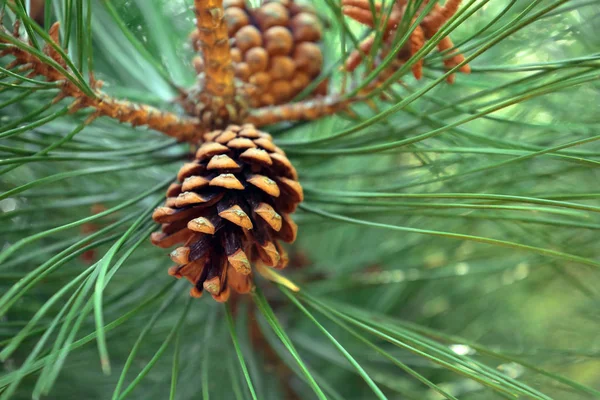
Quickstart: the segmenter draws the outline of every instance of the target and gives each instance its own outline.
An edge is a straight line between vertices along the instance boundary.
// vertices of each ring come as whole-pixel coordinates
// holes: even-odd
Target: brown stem
[[[288,121],[313,120],[326,116],[332,115],[347,108],[351,102],[362,100],[362,98],[354,98],[351,100],[340,98],[336,96],[327,96],[300,102],[286,104],[275,106],[269,106],[251,110],[246,122],[254,124],[257,127]]]
[[[234,80],[234,70],[231,59],[228,32],[226,22],[224,18],[223,0],[196,0],[194,1],[198,32],[198,39],[204,60],[204,66],[206,90],[209,94],[215,97],[233,97],[235,93]]]
[[[145,125],[153,129],[175,138],[179,141],[197,142],[205,132],[205,130],[198,119],[179,115],[170,112],[166,112],[147,105],[114,99],[97,90],[98,99],[84,98],[82,102],[83,107],[92,107],[96,109],[96,116],[107,116],[115,119],[121,122],[127,122],[135,126]]]
[[[135,126],[145,125],[152,129],[159,131],[180,141],[197,141],[205,131],[198,119],[182,116],[169,112],[165,112],[150,106],[112,98],[100,90],[103,82],[92,79],[90,83],[94,93],[94,97],[87,95],[76,85],[65,77],[63,73],[26,50],[15,46],[8,41],[0,38],[0,42],[10,45],[0,52],[0,56],[11,55],[15,58],[6,68],[10,69],[19,66],[29,71],[28,77],[43,76],[46,81],[59,83],[60,92],[54,101],[58,101],[66,97],[73,97],[75,101],[70,109],[74,112],[83,108],[90,107],[96,110],[91,117],[107,116],[122,122],[127,122]],[[50,57],[66,70],[68,69],[60,54],[47,44],[44,48],[44,53]],[[49,33],[53,41],[58,44],[59,25],[57,21],[50,29]]]
[[[271,346],[265,337],[257,321],[256,311],[254,307],[248,306],[249,332],[252,345],[254,351],[262,355],[267,366],[277,377],[277,381],[281,383],[284,393],[285,399],[292,400],[300,399],[292,388],[290,384],[292,378],[294,374],[292,370],[283,362],[275,350]]]
[[[400,67],[419,51],[424,45],[426,41],[435,35],[440,29],[458,10],[461,0],[447,0],[443,7],[436,3],[433,7],[411,34],[407,46],[399,52],[396,59],[385,69],[378,76],[374,85],[369,85],[369,90],[379,87]],[[342,0],[342,10],[345,15],[374,29],[377,19],[374,19],[371,10],[371,4],[369,0]],[[398,25],[406,11],[406,0],[396,0],[383,35],[384,42],[397,29]],[[352,71],[359,66],[365,55],[370,53],[373,43],[372,35],[361,43],[359,48],[351,53],[345,65],[347,71]],[[465,59],[457,50],[451,58],[445,57],[444,63],[448,69],[453,68]],[[412,67],[414,77],[419,80],[422,76],[423,59],[418,59]],[[443,51],[453,47],[452,42],[449,37],[445,37],[438,44],[438,48]],[[470,73],[469,65],[464,65],[459,70],[464,73]],[[449,83],[455,82],[453,73],[446,78]],[[390,49],[388,44],[382,55],[386,56]],[[381,4],[376,2],[376,11],[380,12]],[[422,12],[425,2],[417,12],[417,14]]]

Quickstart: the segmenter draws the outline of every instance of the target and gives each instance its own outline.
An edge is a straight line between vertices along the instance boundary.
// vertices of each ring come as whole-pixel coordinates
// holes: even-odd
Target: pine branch
[[[441,7],[437,2],[425,3],[414,15],[406,0],[397,0],[391,9],[387,19],[383,20],[382,12],[383,8],[382,3],[375,3],[374,8],[375,14],[372,13],[370,0],[344,0],[342,9],[344,14],[374,29],[381,30],[383,42],[383,55],[389,52],[389,41],[395,37],[402,27],[402,22],[409,16],[413,26],[417,20],[417,15],[423,14],[411,34],[405,49],[401,50],[391,64],[381,71],[379,75],[370,86],[376,87],[387,79],[402,65],[406,63],[422,49],[426,40],[431,39],[458,10],[461,0],[449,0]],[[360,44],[359,49],[352,51],[345,64],[345,69],[350,72],[355,70],[364,59],[364,55],[372,51],[376,44],[376,36],[370,35]],[[449,37],[445,35],[437,45],[441,53],[453,48],[452,57],[444,57],[444,64],[447,69],[451,69],[464,61],[464,56],[457,51]],[[418,58],[412,66],[413,76],[418,80],[422,78],[423,58]],[[470,73],[470,67],[466,64],[460,67],[459,71],[466,74]],[[448,83],[454,83],[454,75],[450,74],[447,78]]]
[[[86,91],[71,78],[71,71],[61,55],[50,42],[43,47],[43,52],[39,52],[26,42],[18,38],[19,21],[16,22],[13,33],[9,33],[4,27],[0,27],[0,42],[6,45],[0,52],[0,56],[10,55],[14,57],[13,61],[7,65],[6,69],[10,71],[16,68],[19,73],[28,72],[26,77],[29,79],[40,76],[45,78],[47,82],[53,82],[59,84],[60,92],[54,99],[52,103],[56,103],[67,97],[73,98],[74,102],[69,106],[69,112],[73,113],[84,108],[91,108],[95,110],[88,118],[88,123],[99,116],[106,116],[124,123],[129,123],[133,126],[146,126],[182,141],[196,141],[202,133],[202,127],[196,118],[184,117],[146,105],[115,99],[100,91],[103,83],[90,74],[90,86],[93,92]],[[60,23],[56,22],[49,30],[50,38],[55,46],[59,46],[59,35]]]
[[[346,110],[351,103],[362,101],[362,97],[357,97],[350,99],[332,95],[304,101],[276,106],[258,108],[250,111],[248,118],[249,122],[259,127],[270,125],[280,122],[307,121],[314,120],[337,113],[337,112]]]
[[[224,17],[223,0],[194,0],[194,6],[196,17],[198,36],[198,40],[203,57],[205,76],[205,87],[210,96],[221,97],[226,101],[232,98],[235,92],[234,81],[234,72],[230,52],[229,39],[227,25]]]

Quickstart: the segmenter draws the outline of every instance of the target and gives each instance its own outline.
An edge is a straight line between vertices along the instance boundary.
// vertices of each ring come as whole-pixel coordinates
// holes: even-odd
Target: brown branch
[[[447,0],[443,7],[438,4],[435,4],[431,12],[423,19],[422,24],[425,31],[428,37],[432,36],[457,12],[459,7],[462,0]]]
[[[7,45],[0,55],[12,55],[15,59],[7,68],[19,67],[19,71],[30,71],[28,77],[43,76],[46,81],[59,83],[60,92],[55,101],[68,97],[75,99],[71,107],[72,112],[89,106],[95,110],[90,119],[100,116],[105,116],[137,126],[143,125],[183,141],[198,143],[206,131],[233,123],[252,123],[258,127],[288,121],[312,120],[347,110],[349,105],[362,100],[383,82],[381,78],[387,78],[423,47],[425,40],[429,39],[457,10],[460,0],[448,0],[443,7],[437,5],[412,34],[407,45],[377,79],[357,96],[349,99],[341,96],[333,95],[312,98],[306,101],[262,107],[249,110],[243,86],[236,87],[234,67],[230,50],[228,31],[222,0],[194,0],[197,25],[193,38],[197,50],[202,53],[202,60],[196,60],[195,66],[199,73],[200,85],[182,95],[179,100],[188,116],[182,116],[142,104],[138,104],[112,98],[101,91],[102,82],[90,77],[90,85],[93,93],[85,92],[67,78],[70,71],[60,54],[47,43],[43,52],[58,64],[56,68],[26,49],[16,46],[8,40],[0,38],[0,43]],[[376,25],[368,0],[342,0],[344,14],[372,27]],[[384,29],[384,41],[394,33],[406,7],[406,0],[396,0],[392,13],[386,25],[374,29]],[[346,64],[346,70],[350,71],[357,67],[373,45],[373,35],[361,44],[361,52],[352,52]],[[456,50],[443,60],[447,68],[452,68],[463,61],[464,57]],[[445,37],[437,45],[442,52],[453,46],[451,40]],[[421,76],[422,60],[418,60],[413,67],[413,73],[418,80]],[[58,22],[49,31],[52,41],[58,43]],[[468,65],[463,65],[459,71],[466,73],[470,71]],[[381,13],[382,5],[376,2],[377,13]],[[383,53],[390,50],[385,45]],[[447,80],[452,81],[454,76],[449,76]],[[17,38],[16,29],[12,36]]]
[[[280,357],[267,340],[258,322],[255,307],[248,305],[248,318],[249,324],[248,329],[251,342],[253,349],[257,350],[264,358],[266,368],[274,374],[278,378],[277,380],[281,385],[284,392],[285,399],[292,400],[300,399],[291,386],[291,381],[294,376],[293,372],[290,368]]]
[[[31,0],[30,5],[30,14],[31,18],[35,20],[41,26],[43,26],[44,22],[44,20],[45,0]]]
[[[461,0],[447,0],[443,7],[437,3],[411,34],[407,45],[398,54],[396,58],[387,69],[383,71],[378,78],[378,82],[382,82],[381,77],[391,76],[390,71],[395,72],[401,65],[405,63],[423,47],[426,41],[435,35],[441,28],[458,10]],[[375,3],[375,9],[377,14],[373,17],[370,0],[342,0],[342,10],[345,15],[374,29],[377,21],[384,19],[381,14],[382,6],[379,2]],[[391,49],[388,40],[393,37],[392,33],[396,31],[401,20],[406,10],[406,0],[396,0],[386,25],[380,27],[384,32],[383,36],[384,44],[382,53],[383,57]],[[359,66],[363,59],[365,54],[369,54],[374,42],[372,35],[361,43],[358,49],[352,52],[345,64],[346,71],[352,71]],[[465,59],[456,49],[450,57],[443,60],[447,69],[451,69]],[[423,59],[418,59],[413,66],[413,74],[417,80],[422,77],[422,69]],[[443,51],[453,47],[451,39],[446,36],[437,44],[438,50]],[[464,65],[458,71],[465,73],[470,73],[469,65]],[[449,83],[454,83],[454,73],[446,77]],[[423,4],[418,12],[422,12]]]
[[[410,54],[415,54],[424,47],[425,38],[423,29],[418,25],[410,36],[409,43]],[[419,58],[415,63],[412,68],[413,76],[418,80],[422,78],[423,58]]]
[[[198,34],[197,38],[203,55],[205,77],[205,88],[208,93],[215,97],[233,97],[235,93],[234,78],[234,70],[231,58],[227,25],[224,16],[223,0],[195,0],[194,3],[197,22]]]
[[[89,119],[105,116],[136,126],[146,126],[182,141],[198,141],[204,132],[203,128],[198,119],[182,116],[169,112],[165,112],[150,106],[112,98],[101,91],[102,81],[97,81],[91,77],[90,84],[95,96],[90,96],[85,93],[59,70],[43,61],[36,55],[26,50],[16,46],[9,41],[0,37],[0,42],[8,46],[0,52],[0,56],[11,55],[15,58],[6,68],[20,67],[20,71],[29,71],[28,77],[43,76],[47,82],[58,82],[60,91],[54,101],[57,102],[67,97],[71,97],[75,99],[70,108],[72,112],[89,107],[96,110]],[[44,48],[44,53],[66,70],[69,71],[67,66],[60,54],[47,43]],[[59,44],[59,23],[57,22],[49,30],[50,36],[55,43]],[[10,34],[4,28],[0,28],[6,34]]]
[[[332,115],[340,111],[347,109],[350,103],[362,100],[362,97],[357,97],[350,100],[331,95],[332,96],[321,97],[296,103],[292,103],[275,106],[262,107],[257,109],[251,110],[246,122],[252,123],[257,127],[288,121],[314,120],[327,116]]]

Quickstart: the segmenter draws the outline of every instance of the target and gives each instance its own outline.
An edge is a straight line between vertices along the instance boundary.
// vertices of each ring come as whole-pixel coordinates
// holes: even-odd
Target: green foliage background
[[[298,168],[307,199],[296,216],[300,238],[290,249],[292,263],[283,274],[301,287],[299,294],[257,277],[257,292],[230,307],[205,299],[189,301],[186,284],[168,277],[166,251],[152,247],[147,236],[156,228],[150,217],[189,149],[153,131],[122,125],[104,118],[82,127],[89,110],[66,116],[67,100],[51,105],[56,88],[0,71],[1,238],[0,273],[0,398],[101,399],[231,399],[259,398],[404,399],[587,399],[600,397],[599,285],[600,161],[598,105],[600,101],[600,7],[596,1],[576,0],[467,0],[445,29],[469,59],[473,74],[457,76],[455,85],[445,83],[440,53],[433,51],[425,56],[425,78],[415,82],[408,64],[396,74],[403,80],[384,89],[395,100],[355,106],[356,116],[340,115],[309,123],[281,125],[270,130]],[[62,37],[75,66],[85,75],[91,66],[109,94],[174,110],[175,87],[195,83],[187,35],[193,27],[191,0],[47,0],[47,21],[61,20]],[[339,1],[313,1],[325,23],[326,75],[334,91],[342,85],[339,64],[365,32],[353,21],[342,24]],[[97,262],[87,265],[79,256],[87,248],[96,248]],[[88,236],[80,228],[91,221],[101,229]],[[13,10],[23,18],[27,1],[17,1]],[[92,205],[103,204],[108,211],[91,216]],[[258,327],[265,339],[253,341],[249,331]],[[10,27],[16,13],[8,11],[3,23]]]

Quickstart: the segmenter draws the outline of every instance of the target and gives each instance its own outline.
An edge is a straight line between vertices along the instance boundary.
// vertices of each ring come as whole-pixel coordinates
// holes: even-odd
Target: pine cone
[[[257,8],[248,8],[243,0],[225,0],[224,5],[229,37],[232,38],[231,51],[236,77],[245,83],[243,92],[248,96],[250,106],[256,108],[264,106],[283,104],[288,102],[305,88],[321,71],[324,57],[318,44],[323,33],[320,22],[314,11],[308,7],[303,7],[291,0],[273,0],[267,1]],[[316,90],[314,94],[326,94],[326,82]],[[197,32],[192,34],[192,42],[196,43]],[[198,61],[198,69],[203,68]],[[200,47],[195,44],[197,51]]]
[[[206,134],[193,162],[185,164],[178,173],[179,183],[172,184],[168,191],[165,205],[156,209],[153,215],[155,221],[162,224],[162,231],[153,233],[151,240],[157,246],[164,248],[180,243],[186,243],[171,253],[171,258],[177,265],[169,269],[169,273],[177,278],[186,277],[194,286],[190,292],[191,296],[200,297],[205,289],[218,301],[227,301],[231,289],[239,293],[247,293],[252,287],[252,263],[259,263],[279,269],[287,265],[288,257],[279,240],[290,243],[295,240],[297,227],[290,217],[303,197],[302,189],[297,179],[297,173],[283,151],[275,146],[270,135],[259,131],[251,123],[242,126],[230,125],[224,130],[218,130]]]

